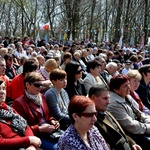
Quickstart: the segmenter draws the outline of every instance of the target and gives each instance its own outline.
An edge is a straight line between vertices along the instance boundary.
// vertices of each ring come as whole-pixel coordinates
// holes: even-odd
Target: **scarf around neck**
[[[1,122],[10,126],[14,132],[16,132],[21,135],[24,135],[27,125],[27,121],[21,116],[18,114],[14,113],[12,108],[8,106],[8,110],[4,109],[0,109],[0,122]],[[8,123],[4,120],[10,120],[11,124]]]
[[[25,90],[25,93],[28,98],[35,104],[39,106],[41,106],[42,102],[42,98],[40,93],[37,95],[30,94],[26,91],[28,90]]]

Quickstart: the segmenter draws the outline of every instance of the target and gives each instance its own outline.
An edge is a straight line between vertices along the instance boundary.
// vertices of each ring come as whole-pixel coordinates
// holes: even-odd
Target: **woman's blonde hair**
[[[55,59],[49,59],[45,62],[44,66],[45,64],[45,68],[48,68],[52,70],[57,68],[57,63]]]
[[[134,78],[140,80],[141,80],[142,77],[139,71],[134,69],[135,70],[129,70],[126,75],[130,78]]]

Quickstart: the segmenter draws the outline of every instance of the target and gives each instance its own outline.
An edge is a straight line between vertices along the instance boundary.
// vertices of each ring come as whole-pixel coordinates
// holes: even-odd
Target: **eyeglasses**
[[[42,83],[33,83],[34,86],[39,88],[40,87],[44,86],[43,85]]]
[[[93,112],[91,113],[79,113],[80,116],[85,116],[83,117],[91,118],[95,116],[97,116],[97,112]]]
[[[78,71],[77,69],[76,74],[79,74],[84,70],[82,69],[79,70]]]

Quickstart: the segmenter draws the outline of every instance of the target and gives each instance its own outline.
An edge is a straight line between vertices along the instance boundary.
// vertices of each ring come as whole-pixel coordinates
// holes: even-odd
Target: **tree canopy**
[[[48,22],[50,23],[50,28],[47,32],[53,37],[59,38],[60,34],[62,35],[66,34],[68,38],[76,39],[82,40],[87,38],[92,39],[97,42],[105,40],[116,42],[118,42],[122,34],[123,36],[123,42],[129,43],[132,37],[134,43],[139,43],[143,34],[146,41],[150,34],[150,1],[148,0],[91,0],[46,0],[42,1],[38,0],[1,0],[0,10],[0,35],[4,36],[8,36],[12,35],[17,36],[26,36],[35,37],[37,33],[40,29],[40,26]]]

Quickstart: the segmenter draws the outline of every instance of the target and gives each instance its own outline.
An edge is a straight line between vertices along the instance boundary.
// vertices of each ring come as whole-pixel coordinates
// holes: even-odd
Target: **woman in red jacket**
[[[56,119],[51,116],[50,111],[47,104],[46,100],[43,94],[40,93],[42,87],[43,77],[37,72],[32,72],[27,75],[26,76],[24,80],[25,90],[23,95],[15,100],[14,99],[13,105],[12,107],[25,119],[26,119],[28,124],[31,128],[34,134],[40,138],[42,142],[41,148],[45,150],[52,150],[56,149],[57,143],[57,141],[52,141],[46,137],[45,138],[45,134],[48,135],[52,134],[51,133],[56,131],[59,127],[59,123]],[[43,135],[44,133],[44,137]]]
[[[34,136],[32,131],[28,125],[25,119],[16,113],[16,111],[7,105],[6,105],[5,101],[6,95],[6,87],[5,83],[1,78],[0,80],[0,149],[3,150],[18,150],[19,148],[23,148],[27,150],[34,150],[41,145],[41,140],[37,137]]]

